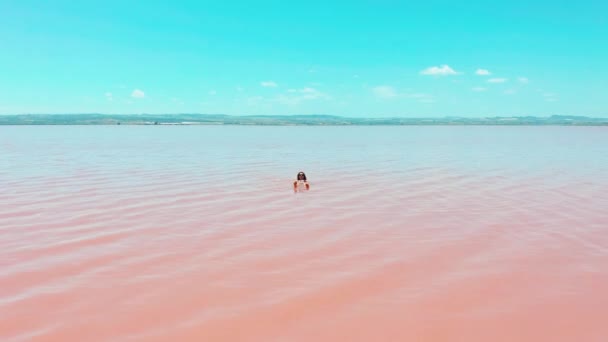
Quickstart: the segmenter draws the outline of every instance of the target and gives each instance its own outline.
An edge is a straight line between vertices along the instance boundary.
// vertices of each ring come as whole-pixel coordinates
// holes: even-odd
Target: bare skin
[[[298,190],[298,182],[302,181],[305,185],[306,190],[308,191],[310,188],[310,186],[308,182],[307,181],[306,176],[303,172],[299,172],[297,176],[297,180],[293,182],[294,188],[294,192],[297,192]]]
[[[294,181],[294,192],[297,192],[298,186],[298,181]],[[306,189],[307,190],[311,189],[310,188],[310,186],[308,182],[306,181],[304,181]]]

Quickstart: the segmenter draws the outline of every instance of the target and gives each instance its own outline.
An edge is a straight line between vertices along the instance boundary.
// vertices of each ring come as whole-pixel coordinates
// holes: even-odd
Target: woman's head
[[[304,172],[300,171],[297,175],[297,180],[302,180],[306,181],[307,180],[306,176]]]

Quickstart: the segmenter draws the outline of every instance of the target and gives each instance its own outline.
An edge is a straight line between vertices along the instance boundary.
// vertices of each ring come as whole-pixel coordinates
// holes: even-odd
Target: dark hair
[[[301,171],[297,174],[296,179],[299,180],[300,180],[300,175],[302,176],[302,180],[306,181],[307,180],[306,176],[304,172]]]

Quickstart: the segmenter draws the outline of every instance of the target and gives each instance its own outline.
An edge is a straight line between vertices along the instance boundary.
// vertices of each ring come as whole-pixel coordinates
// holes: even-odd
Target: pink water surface
[[[608,341],[608,128],[545,127],[0,127],[0,294],[0,341]],[[306,171],[312,190],[294,195],[291,183],[299,170]]]

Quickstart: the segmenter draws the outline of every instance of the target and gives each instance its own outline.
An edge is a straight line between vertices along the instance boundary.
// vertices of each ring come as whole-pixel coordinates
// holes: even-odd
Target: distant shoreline
[[[549,117],[517,116],[509,117],[480,117],[476,118],[454,117],[432,118],[357,118],[326,115],[270,115],[238,116],[211,114],[129,114],[122,115],[101,114],[18,114],[14,115],[0,115],[0,125],[131,125],[177,125],[181,126],[210,125],[272,126],[466,126],[598,126],[608,126],[608,118],[595,118],[580,116],[553,115]]]

